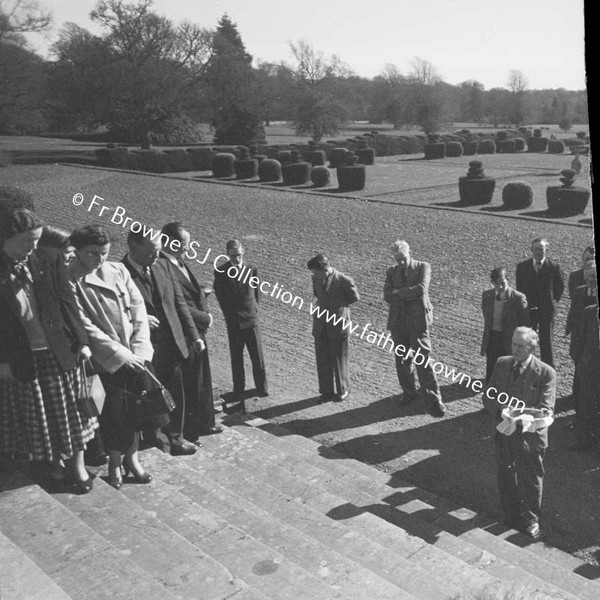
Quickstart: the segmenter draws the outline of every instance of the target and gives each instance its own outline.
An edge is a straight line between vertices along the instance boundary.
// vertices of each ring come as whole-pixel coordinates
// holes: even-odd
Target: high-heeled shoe
[[[75,485],[78,490],[81,494],[86,494],[92,491],[93,487],[93,481],[90,475],[86,480],[81,480],[75,479]]]
[[[123,465],[125,476],[128,476],[130,472],[136,483],[143,484],[147,484],[151,482],[153,478],[150,474],[146,472],[142,473],[137,473],[131,464],[129,458],[125,457],[123,460]]]
[[[114,489],[119,490],[122,486],[123,482],[121,474],[121,467],[116,471],[109,469],[108,480],[109,485],[111,485]]]

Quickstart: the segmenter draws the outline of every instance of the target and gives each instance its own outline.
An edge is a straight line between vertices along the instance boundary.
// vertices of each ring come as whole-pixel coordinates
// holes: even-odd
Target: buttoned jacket
[[[96,272],[85,274],[80,263],[76,259],[69,268],[69,273],[75,289],[82,315],[82,319],[90,341],[93,362],[103,370],[112,373],[116,371],[129,361],[132,354],[151,362],[153,355],[153,349],[150,339],[150,333],[144,299],[124,264],[106,261]]]

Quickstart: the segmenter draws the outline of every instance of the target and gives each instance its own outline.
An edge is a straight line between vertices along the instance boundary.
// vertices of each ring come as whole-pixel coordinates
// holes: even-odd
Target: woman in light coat
[[[147,315],[143,298],[125,266],[121,263],[106,261],[110,248],[110,236],[105,228],[95,225],[89,225],[72,232],[71,241],[76,250],[76,258],[69,267],[70,277],[75,287],[84,323],[90,342],[95,370],[99,372],[106,391],[106,398],[101,417],[101,430],[104,443],[109,452],[109,483],[118,490],[122,484],[121,466],[125,467],[125,475],[130,471],[137,483],[148,483],[152,477],[142,469],[138,459],[139,428],[133,424],[127,413],[126,391],[136,377],[136,373],[144,372],[146,362],[151,361],[153,354]]]

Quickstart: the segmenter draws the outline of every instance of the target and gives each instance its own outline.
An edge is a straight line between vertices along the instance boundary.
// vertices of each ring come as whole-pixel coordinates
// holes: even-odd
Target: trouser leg
[[[325,395],[334,393],[333,381],[334,377],[329,345],[329,341],[325,330],[322,333],[314,338],[315,344],[315,352],[319,389],[320,394]]]
[[[243,393],[245,389],[245,376],[243,354],[245,343],[245,338],[238,324],[228,326],[228,335],[230,351],[233,385],[234,393],[239,394]]]
[[[497,481],[499,497],[505,519],[515,521],[521,516],[522,511],[518,485],[514,450],[512,436],[505,436],[497,432],[494,437],[495,451],[497,466]]]
[[[521,498],[524,504],[522,517],[527,525],[539,521],[542,501],[544,471],[543,460],[545,452],[545,445],[536,433],[532,433],[518,434],[519,445],[516,463],[517,471],[517,477]]]
[[[413,362],[410,357],[405,358],[406,353],[400,356],[395,352],[395,362],[398,381],[405,395],[413,397],[417,395],[415,380],[415,375]],[[407,352],[410,348],[410,337],[403,327],[395,327],[391,332],[395,347],[399,345],[405,347]]]
[[[350,391],[350,383],[348,357],[348,337],[342,338],[331,338],[329,341],[330,357],[333,368],[335,382],[338,395],[342,396]]]
[[[257,390],[264,391],[268,391],[265,362],[263,353],[261,333],[258,323],[255,327],[245,330],[246,344],[252,365],[254,383]]]

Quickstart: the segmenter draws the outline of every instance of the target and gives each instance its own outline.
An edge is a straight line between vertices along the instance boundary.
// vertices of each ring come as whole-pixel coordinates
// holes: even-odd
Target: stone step
[[[135,496],[135,501],[149,510],[166,513],[164,519],[169,520],[169,513],[192,515],[207,507],[229,526],[236,528],[257,544],[255,566],[246,564],[244,568],[251,568],[254,574],[261,575],[260,571],[273,572],[287,562],[298,565],[302,569],[330,587],[330,597],[382,600],[387,598],[396,600],[413,599],[412,595],[337,551],[337,547],[325,543],[330,539],[325,535],[323,544],[310,533],[327,522],[326,518],[286,498],[283,516],[272,508],[278,504],[277,492],[260,483],[260,490],[268,494],[269,511],[248,499],[253,493],[246,485],[239,485],[239,477],[229,469],[223,477],[236,476],[227,480],[229,487],[225,488],[206,474],[195,469],[198,454],[188,463],[157,452],[144,460],[158,474],[161,484],[167,483],[172,487],[161,492],[159,501],[137,487],[130,486],[125,493]],[[192,541],[206,548],[206,531]],[[449,596],[437,594],[426,597],[441,600]],[[265,556],[265,547],[268,553],[277,552],[281,558]],[[161,507],[162,498],[167,498],[168,508]],[[245,575],[240,575],[248,584],[255,584]],[[237,551],[232,547],[223,560]],[[349,532],[346,528],[338,527],[342,534]],[[302,529],[295,526],[298,522],[302,522]],[[296,589],[293,597],[301,597]],[[214,523],[207,532],[216,529]],[[183,531],[181,535],[190,535],[189,531]],[[171,523],[172,528],[178,527],[178,523]],[[363,547],[363,553],[370,549]],[[222,555],[223,549],[217,550]]]
[[[357,506],[366,505],[371,512],[403,528],[408,532],[422,537],[430,543],[435,543],[438,547],[462,560],[479,561],[482,548],[458,539],[433,523],[419,522],[415,515],[416,505],[425,504],[418,500],[410,500],[411,508],[406,512],[406,505],[399,506],[397,510],[383,504],[389,502],[389,497],[372,496],[355,487],[352,481],[341,481],[329,473],[326,466],[327,462],[323,462],[323,468],[319,468],[297,456],[293,451],[286,453],[271,446],[259,439],[260,433],[249,430],[247,426],[239,426],[229,430],[207,445],[204,452],[209,452],[214,444],[221,444],[215,451],[212,457],[226,459],[238,465],[243,460],[245,468],[251,467],[254,474],[276,487],[281,486],[287,493],[304,498],[310,497],[319,491],[326,491],[351,501]],[[505,581],[515,581],[517,575],[523,583],[548,592],[555,592],[558,586],[550,584],[518,565],[512,565],[510,580],[506,576],[509,563],[490,553],[495,558],[486,568],[489,574]],[[569,590],[562,589],[563,593],[568,594]],[[289,480],[290,475],[297,481]]]
[[[0,533],[0,599],[5,600],[72,600],[63,590],[9,539],[4,534]]]
[[[336,528],[326,521],[320,527],[306,526],[312,522],[305,517],[306,511],[301,510],[303,503],[323,514],[328,511],[334,513],[336,509],[348,503],[344,500],[320,490],[310,493],[313,485],[288,473],[273,472],[274,478],[257,472],[254,461],[238,467],[230,460],[209,455],[201,451],[195,455],[190,463],[197,472],[194,476],[198,482],[214,480],[223,487],[228,489],[231,496],[242,495],[271,512],[282,511],[275,516],[297,520],[291,523],[313,536],[323,536],[323,541],[336,549],[351,549],[359,554],[363,551],[363,560],[367,560],[364,554],[364,548],[374,546],[362,540],[352,547],[351,543],[358,533],[381,546],[377,536],[373,535],[373,528],[368,525],[359,532],[346,515],[342,516],[345,525],[349,524],[355,535],[339,533],[339,524]],[[408,584],[416,586],[409,591],[416,596],[426,594],[440,577],[451,589],[453,585],[460,589],[479,589],[499,582],[497,578],[488,574],[478,567],[470,565],[428,545],[426,541],[406,535],[403,541],[400,536],[405,532],[365,512],[365,518],[369,517],[395,534],[394,545],[386,545],[378,556],[382,567],[402,575],[403,570],[415,572],[415,576],[421,576],[420,569],[416,571],[398,559],[405,558],[416,565],[429,559],[437,558],[434,570],[427,574],[426,583],[409,580]],[[397,567],[388,566],[390,561],[384,558],[386,553],[396,560]],[[243,464],[250,454],[241,450],[240,459]],[[465,545],[448,534],[459,547]],[[335,514],[330,514],[334,523],[339,520]],[[329,505],[325,504],[327,497],[331,498]],[[374,568],[375,559],[368,566]],[[442,591],[440,598],[447,597]],[[223,457],[227,450],[223,446]],[[227,433],[217,437],[223,438]]]
[[[350,472],[357,472],[367,477],[357,478],[357,485],[369,493],[370,486],[376,487],[375,481],[385,485],[395,490],[402,502],[404,510],[418,513],[421,518],[432,522],[442,516],[445,529],[456,535],[473,528],[478,527],[520,548],[524,548],[545,561],[553,564],[566,571],[592,581],[600,580],[600,567],[592,565],[572,555],[546,544],[542,541],[535,542],[526,536],[514,530],[507,528],[493,520],[464,507],[460,507],[448,500],[430,492],[416,487],[395,475],[390,475],[354,459],[346,457],[335,450],[322,445],[308,438],[293,433],[284,427],[251,414],[244,416],[235,414],[228,417],[226,422],[233,424],[244,422],[270,434],[266,439],[272,444],[291,444],[306,457],[317,455],[332,459],[329,467],[344,477]],[[277,403],[269,403],[268,399],[260,398],[260,405],[278,407]],[[324,407],[312,407],[312,410],[324,410]],[[451,521],[443,517],[450,514]]]
[[[144,510],[125,495],[113,488],[99,477],[95,477],[93,492],[86,495],[58,494],[53,497],[79,519],[104,538],[173,595],[180,598],[194,598],[200,589],[204,600],[224,600],[245,587],[227,569],[165,524],[153,512]],[[134,485],[133,487],[145,488],[153,485]],[[124,487],[133,486],[125,482]]]
[[[373,494],[402,511],[413,514],[426,521],[433,523],[456,536],[477,529],[477,544],[472,543],[493,553],[499,539],[511,542],[506,550],[509,555],[516,553],[520,558],[519,563],[531,565],[530,573],[540,573],[533,568],[542,558],[545,563],[549,561],[557,567],[546,579],[558,585],[567,580],[574,589],[584,596],[591,591],[592,597],[600,597],[600,586],[592,580],[600,579],[600,569],[582,561],[571,555],[540,542],[535,542],[514,530],[507,530],[490,519],[462,507],[456,508],[454,504],[427,491],[419,490],[395,476],[391,476],[353,460],[344,458],[332,449],[329,454],[332,459],[326,469],[333,470],[340,479],[353,479],[357,487],[369,494]],[[299,440],[297,436],[286,436],[285,428],[274,426],[259,418],[235,416],[228,421],[235,428],[240,429],[242,424],[251,425],[254,429],[243,428],[244,435],[257,435],[260,440],[285,451],[292,450],[318,466],[323,462],[318,459],[325,454],[324,447],[306,438]],[[375,473],[370,479],[366,474],[366,468]]]
[[[129,559],[126,552],[119,551],[104,538],[78,519],[52,496],[19,472],[11,472],[0,481],[0,512],[2,519],[0,526],[2,533],[63,590],[67,596],[77,600],[173,600],[177,598]]]

